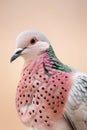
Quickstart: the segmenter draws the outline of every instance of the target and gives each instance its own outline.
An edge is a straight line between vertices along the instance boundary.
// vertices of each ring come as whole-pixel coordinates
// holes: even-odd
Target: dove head
[[[42,54],[49,48],[50,44],[47,38],[40,32],[33,30],[28,30],[30,31],[25,31],[20,33],[17,38],[16,41],[16,49],[13,55],[14,56],[12,56],[10,61],[12,62],[13,61],[18,57],[21,56],[23,57],[25,61],[29,61],[33,60],[38,57],[38,56]]]

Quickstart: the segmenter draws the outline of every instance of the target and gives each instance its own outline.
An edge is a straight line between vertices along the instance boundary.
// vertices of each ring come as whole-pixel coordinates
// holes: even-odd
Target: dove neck
[[[34,65],[33,67],[36,65],[34,64],[38,64],[39,67],[42,63],[46,68],[50,69],[48,68],[52,68],[58,70],[67,72],[71,72],[71,71],[70,67],[64,64],[58,59],[57,58],[51,46],[50,46],[48,50],[44,52],[42,52],[42,54],[36,57],[35,57],[32,59],[30,60],[29,58],[24,64],[24,68],[27,68],[25,67],[29,65],[30,66]]]
[[[51,48],[51,44],[49,48],[47,51],[49,59],[51,59],[53,63],[52,66],[52,68],[56,69],[61,71],[70,72],[72,71],[70,67],[62,63],[56,56],[52,47]]]

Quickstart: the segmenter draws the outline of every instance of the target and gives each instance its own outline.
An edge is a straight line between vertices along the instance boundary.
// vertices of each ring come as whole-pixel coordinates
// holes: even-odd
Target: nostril
[[[15,53],[18,54],[19,54],[23,51],[21,50],[20,50]]]
[[[25,48],[20,48],[14,53],[17,55],[21,54],[21,52],[25,50],[27,47],[23,47]]]

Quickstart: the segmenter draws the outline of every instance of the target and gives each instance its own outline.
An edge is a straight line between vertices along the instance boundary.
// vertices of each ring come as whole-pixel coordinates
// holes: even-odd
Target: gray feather
[[[73,69],[71,70],[75,73],[74,79],[74,83],[70,92],[69,95],[68,101],[66,105],[65,111],[74,124],[77,130],[87,130],[87,74],[85,74],[75,70],[73,71]]]

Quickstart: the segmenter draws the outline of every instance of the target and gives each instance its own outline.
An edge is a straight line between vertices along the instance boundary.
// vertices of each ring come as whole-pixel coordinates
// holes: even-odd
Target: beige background
[[[20,32],[27,29],[34,29],[38,30],[42,32],[48,37],[51,42],[53,46],[57,56],[65,63],[81,70],[82,71],[87,72],[87,0],[36,0],[38,1],[32,0],[0,0],[0,63],[0,82],[0,130],[24,130],[25,126],[21,123],[18,117],[15,107],[15,96],[16,88],[23,62],[22,58],[17,59],[13,64],[10,64],[9,60],[15,48],[15,41],[16,37],[19,33]]]

